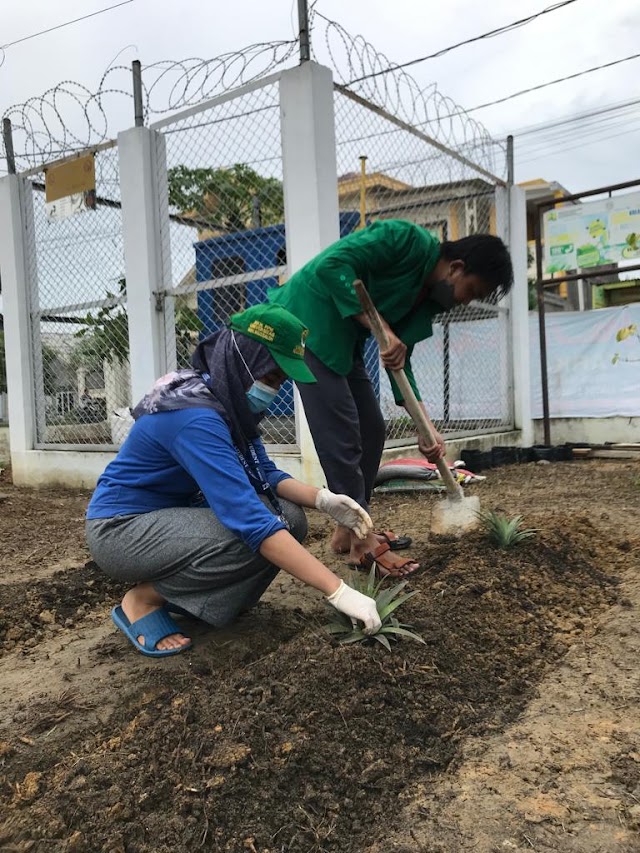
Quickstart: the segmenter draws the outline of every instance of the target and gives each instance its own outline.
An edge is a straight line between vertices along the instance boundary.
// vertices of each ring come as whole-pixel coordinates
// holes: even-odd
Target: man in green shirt
[[[385,438],[385,422],[363,360],[363,345],[371,330],[352,286],[356,278],[363,281],[378,311],[389,339],[389,348],[380,355],[386,369],[404,369],[417,397],[421,401],[409,361],[415,344],[432,335],[432,319],[437,313],[496,294],[498,298],[508,292],[514,279],[509,253],[500,238],[485,233],[441,243],[430,231],[404,220],[380,220],[332,244],[292,276],[284,285],[269,292],[269,300],[284,306],[310,329],[306,344],[306,360],[318,383],[298,386],[318,455],[331,492],[347,494],[367,509],[383,450]],[[349,553],[350,562],[364,569],[376,561],[380,575],[405,576],[419,569],[418,562],[395,555],[391,547],[404,544],[381,534],[372,534],[363,544],[346,529],[338,527],[332,536],[332,548],[339,553]],[[432,462],[444,456],[444,441],[431,425],[436,441],[433,447],[418,439],[419,450]],[[396,403],[403,405],[397,389],[392,382]]]

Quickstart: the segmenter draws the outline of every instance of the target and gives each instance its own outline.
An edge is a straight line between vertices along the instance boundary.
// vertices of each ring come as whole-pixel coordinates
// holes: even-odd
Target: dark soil
[[[84,566],[69,570],[59,570],[46,580],[25,587],[24,582],[4,583],[0,589],[0,653],[11,650],[18,644],[30,649],[56,626],[72,629],[94,608],[103,607],[122,597],[127,587],[110,579],[90,561]]]
[[[336,646],[321,629],[323,614],[293,618],[272,605],[261,605],[252,617],[253,651],[240,660],[231,657],[220,667],[217,647],[181,656],[179,666],[140,678],[107,718],[47,759],[46,747],[34,749],[33,737],[49,730],[62,715],[84,714],[82,697],[68,693],[52,704],[22,708],[17,717],[26,742],[14,737],[0,745],[0,805],[7,819],[0,826],[0,850],[164,852],[201,850],[260,853],[330,851],[358,853],[393,830],[400,806],[417,779],[435,777],[452,766],[464,741],[502,728],[520,714],[543,674],[563,656],[583,630],[585,620],[617,601],[616,569],[625,558],[625,549],[598,533],[586,516],[541,518],[539,535],[509,551],[498,551],[480,535],[429,546],[421,556],[428,570],[410,583],[421,594],[407,604],[402,615],[427,642],[424,646],[405,639],[388,653],[380,646]],[[65,624],[84,603],[91,607],[117,595],[116,589],[87,569],[76,569],[20,602],[15,589],[9,588],[8,610],[20,610],[26,632],[44,608]],[[621,753],[618,766],[621,779],[637,771],[632,758]]]

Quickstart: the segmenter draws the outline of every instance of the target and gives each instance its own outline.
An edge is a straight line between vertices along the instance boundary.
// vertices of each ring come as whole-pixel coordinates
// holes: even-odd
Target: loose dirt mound
[[[555,517],[553,525],[541,519],[539,536],[509,552],[498,551],[480,536],[431,546],[421,556],[429,569],[411,583],[421,593],[406,606],[403,616],[428,643],[424,646],[405,640],[388,653],[381,647],[336,647],[321,630],[322,614],[303,620],[278,619],[276,607],[264,605],[254,613],[258,631],[262,620],[269,647],[253,659],[219,667],[215,650],[208,649],[194,657],[196,664],[150,678],[119,705],[108,721],[48,763],[43,752],[8,736],[0,776],[1,806],[7,817],[0,834],[2,850],[125,851],[129,853],[205,850],[261,853],[327,851],[358,853],[393,829],[398,810],[417,780],[435,776],[447,768],[465,739],[501,729],[519,714],[547,666],[561,657],[582,632],[584,620],[617,600],[616,571],[625,549],[601,538],[588,519]],[[23,710],[21,730],[54,720],[55,708]],[[82,697],[66,695],[59,713],[82,714]],[[620,774],[629,776],[635,769],[621,761]],[[100,597],[112,591],[98,587]]]

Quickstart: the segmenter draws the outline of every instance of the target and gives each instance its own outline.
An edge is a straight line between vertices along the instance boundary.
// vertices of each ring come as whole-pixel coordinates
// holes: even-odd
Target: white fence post
[[[27,258],[32,252],[35,256],[34,231],[24,227],[25,217],[24,212],[25,206],[32,204],[30,183],[17,175],[8,175],[0,180],[0,268],[2,272],[2,288],[10,438],[14,482],[19,482],[18,466],[14,462],[19,456],[33,449],[35,438],[35,407],[33,388],[30,307],[29,300],[30,290],[27,266]]]
[[[280,107],[283,162],[285,219],[288,275],[292,274],[323,249],[340,237],[337,180],[333,80],[331,70],[314,62],[306,62],[283,73],[280,80]],[[323,476],[297,389],[295,395],[296,432],[301,454],[303,479],[316,483],[322,481]]]
[[[514,415],[516,428],[520,429],[522,446],[531,446],[534,441],[534,428],[531,405],[530,352],[528,291],[527,274],[528,270],[527,257],[526,206],[525,192],[521,187],[513,186],[509,190],[509,221],[510,249],[514,272],[514,283],[510,301],[513,371]]]
[[[156,379],[166,372],[166,350],[163,300],[157,294],[164,289],[164,275],[160,221],[162,210],[166,205],[166,190],[162,194],[157,190],[162,184],[158,176],[161,169],[166,170],[164,139],[160,133],[143,127],[135,127],[118,134],[118,147],[121,190],[124,253],[127,287],[127,303],[132,400],[134,406],[144,394],[149,391]]]

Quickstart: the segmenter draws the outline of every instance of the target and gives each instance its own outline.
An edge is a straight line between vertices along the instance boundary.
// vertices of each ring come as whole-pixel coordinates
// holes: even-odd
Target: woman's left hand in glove
[[[333,493],[326,489],[320,489],[316,497],[315,505],[317,509],[328,514],[339,524],[350,529],[358,539],[364,540],[373,528],[373,523],[368,513],[354,500],[346,495]]]

